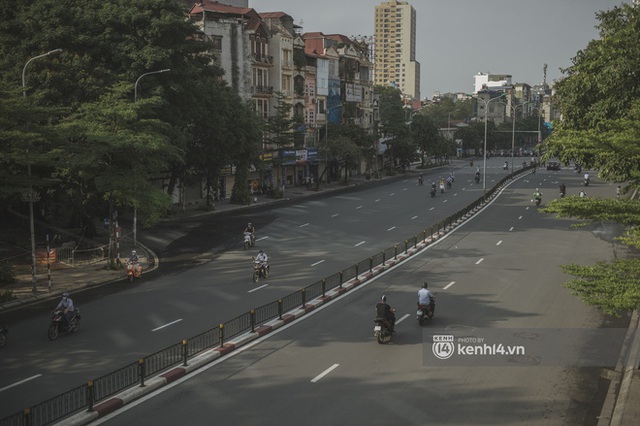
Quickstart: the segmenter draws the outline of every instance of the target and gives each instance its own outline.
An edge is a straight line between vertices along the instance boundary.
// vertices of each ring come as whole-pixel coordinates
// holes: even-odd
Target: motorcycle
[[[69,322],[70,323],[66,323],[64,316],[64,309],[55,309],[52,314],[51,324],[48,330],[48,338],[52,341],[58,338],[59,334],[69,332],[74,333],[78,331],[80,324],[80,310],[76,306],[73,316]]]
[[[475,180],[476,184],[479,184],[480,180],[480,175],[478,174],[475,175]]]
[[[440,192],[443,193],[445,192],[445,185],[444,183],[440,183],[439,188],[440,188]]]
[[[244,235],[244,249],[246,250],[254,246],[255,242],[255,239],[253,235],[249,232],[245,232]]]
[[[436,196],[436,192],[435,188],[431,188],[430,193],[431,197],[435,197]]]
[[[422,176],[418,177],[418,184],[419,186],[423,186],[423,184],[424,180]]]
[[[584,184],[585,188],[587,186],[589,186],[590,180],[589,178],[585,178],[584,180]]]
[[[534,200],[536,207],[538,207],[541,203],[541,197],[535,197]]]
[[[435,311],[435,301],[433,298],[430,305],[422,305],[418,304],[418,309],[416,313],[416,318],[420,326],[423,326],[426,322],[434,317]]]
[[[503,170],[508,170],[508,164],[506,161],[503,166]]]
[[[269,265],[267,264],[263,264],[262,262],[254,260],[253,269],[253,273],[252,277],[253,281],[257,283],[258,282],[260,277],[267,278],[268,278],[269,274]]]
[[[0,326],[0,348],[4,347],[6,344],[8,340],[8,329],[7,324],[3,324],[5,325]]]
[[[140,278],[142,273],[142,267],[137,262],[133,262],[129,261],[128,263],[127,261],[127,277],[129,281],[129,282],[133,282],[134,278]]]
[[[375,324],[374,329],[374,334],[379,344],[382,344],[390,342],[392,337],[393,333],[391,329],[391,325],[387,319],[380,317],[376,317],[374,320]]]

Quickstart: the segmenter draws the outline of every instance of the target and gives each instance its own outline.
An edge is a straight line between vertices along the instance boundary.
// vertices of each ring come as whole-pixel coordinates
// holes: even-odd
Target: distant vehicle
[[[560,162],[556,161],[548,161],[547,164],[546,169],[549,170],[560,170],[561,164],[560,166]]]

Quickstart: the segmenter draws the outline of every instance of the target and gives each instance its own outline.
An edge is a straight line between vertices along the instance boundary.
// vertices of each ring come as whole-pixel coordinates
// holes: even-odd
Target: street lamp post
[[[495,100],[501,99],[506,95],[502,94],[500,96],[490,99],[487,101],[479,97],[474,97],[475,99],[483,102],[485,106],[484,123],[484,133],[483,164],[483,191],[486,192],[486,173],[487,151],[487,135],[488,113],[488,106],[491,102]]]
[[[39,201],[39,194],[33,191],[32,180],[31,165],[28,161],[27,167],[29,186],[29,190],[27,194],[23,194],[23,200],[28,201],[29,203],[30,229],[31,257],[32,281],[32,292],[37,294],[36,279],[36,267],[35,244],[35,235],[34,216],[33,203]],[[49,52],[30,58],[23,67],[22,76],[23,98],[26,99],[26,70],[29,63],[36,59],[38,59],[52,54],[62,52],[62,49],[55,49]]]
[[[518,107],[526,105],[527,104],[531,102],[527,101],[522,104],[516,105],[511,107],[512,115],[512,155],[511,168],[511,172],[513,175],[514,165],[514,160],[515,138],[515,127],[516,111]]]
[[[139,81],[144,77],[149,75],[162,73],[171,71],[169,69],[164,69],[145,73],[139,76],[134,85],[134,103],[138,102],[137,101],[137,89]],[[133,244],[134,250],[137,246],[137,208],[134,204],[133,228]]]

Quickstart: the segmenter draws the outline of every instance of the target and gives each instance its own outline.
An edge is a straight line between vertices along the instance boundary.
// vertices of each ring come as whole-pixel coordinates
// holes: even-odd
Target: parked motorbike
[[[64,316],[64,309],[57,309],[53,311],[52,315],[51,324],[48,331],[48,338],[52,341],[58,338],[59,334],[69,332],[74,333],[78,331],[80,324],[80,310],[76,306],[74,314],[69,323],[66,323]]]
[[[435,301],[432,297],[432,301],[430,305],[418,305],[416,316],[418,322],[420,326],[423,326],[426,322],[434,317],[435,311]]]
[[[267,278],[268,278],[269,274],[269,265],[267,264],[263,264],[262,262],[254,260],[253,267],[253,273],[252,277],[253,281],[257,283],[258,282],[260,277]]]
[[[255,242],[255,237],[249,232],[245,232],[244,235],[244,249],[246,250],[254,246]]]
[[[129,282],[133,282],[134,278],[140,278],[142,273],[142,268],[140,264],[136,262],[132,262],[130,261],[128,262],[127,263],[127,277],[129,281]]]
[[[6,344],[8,340],[8,329],[7,324],[4,324],[0,326],[0,348],[4,347]]]
[[[376,317],[374,320],[375,324],[374,329],[374,334],[379,344],[382,344],[390,342],[392,337],[393,333],[391,329],[391,325],[387,319],[380,317]]]

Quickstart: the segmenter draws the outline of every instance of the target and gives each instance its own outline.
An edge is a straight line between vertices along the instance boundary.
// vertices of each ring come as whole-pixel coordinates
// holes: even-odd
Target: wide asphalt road
[[[566,181],[570,196],[577,192],[577,177],[564,170],[560,172],[541,171],[511,184],[493,204],[445,239],[394,269],[330,304],[240,350],[99,422],[108,425],[152,424],[165,425],[187,422],[191,425],[231,424],[244,425],[356,425],[389,424],[412,425],[579,425],[596,423],[605,390],[598,387],[602,366],[582,367],[566,361],[608,348],[614,364],[621,345],[627,319],[611,320],[581,302],[561,285],[569,279],[558,266],[569,263],[589,264],[618,254],[610,239],[618,230],[606,226],[594,225],[579,229],[569,228],[572,221],[543,214],[530,204],[534,187],[541,187],[544,201],[556,196],[559,178]],[[486,333],[515,328],[533,340],[548,340],[556,343],[541,350],[524,340],[522,346],[530,352],[516,357],[498,357],[487,367],[485,358],[465,362],[433,360],[430,333],[432,329]],[[391,344],[378,345],[372,334],[373,307],[382,294],[386,294],[398,317],[397,333]],[[421,329],[414,320],[416,291],[425,278],[438,293],[435,321]],[[583,337],[582,330],[604,330],[614,338],[605,344]],[[608,195],[608,185],[594,184],[588,193]],[[566,342],[553,337],[564,332]]]
[[[159,271],[147,275],[133,287],[125,282],[102,287],[74,295],[74,300],[81,309],[83,317],[80,331],[73,335],[64,335],[55,342],[49,342],[46,337],[52,306],[42,305],[7,314],[3,319],[11,324],[11,343],[0,352],[0,419],[136,361],[140,358],[196,335],[255,307],[263,305],[350,266],[404,240],[463,208],[482,194],[482,187],[473,181],[474,168],[459,161],[454,169],[449,167],[425,172],[425,186],[418,186],[416,177],[392,180],[385,184],[372,184],[363,189],[324,195],[248,211],[212,215],[176,222],[167,222],[141,234],[140,239],[159,253],[161,259]],[[251,278],[251,257],[259,248],[264,248],[271,258],[272,274],[268,280],[254,284]],[[429,183],[453,170],[457,176],[452,189],[433,198],[428,195]],[[249,220],[256,225],[258,244],[251,252],[242,250],[241,231]],[[501,169],[502,159],[496,159],[487,164],[487,186],[491,186],[508,172]]]

